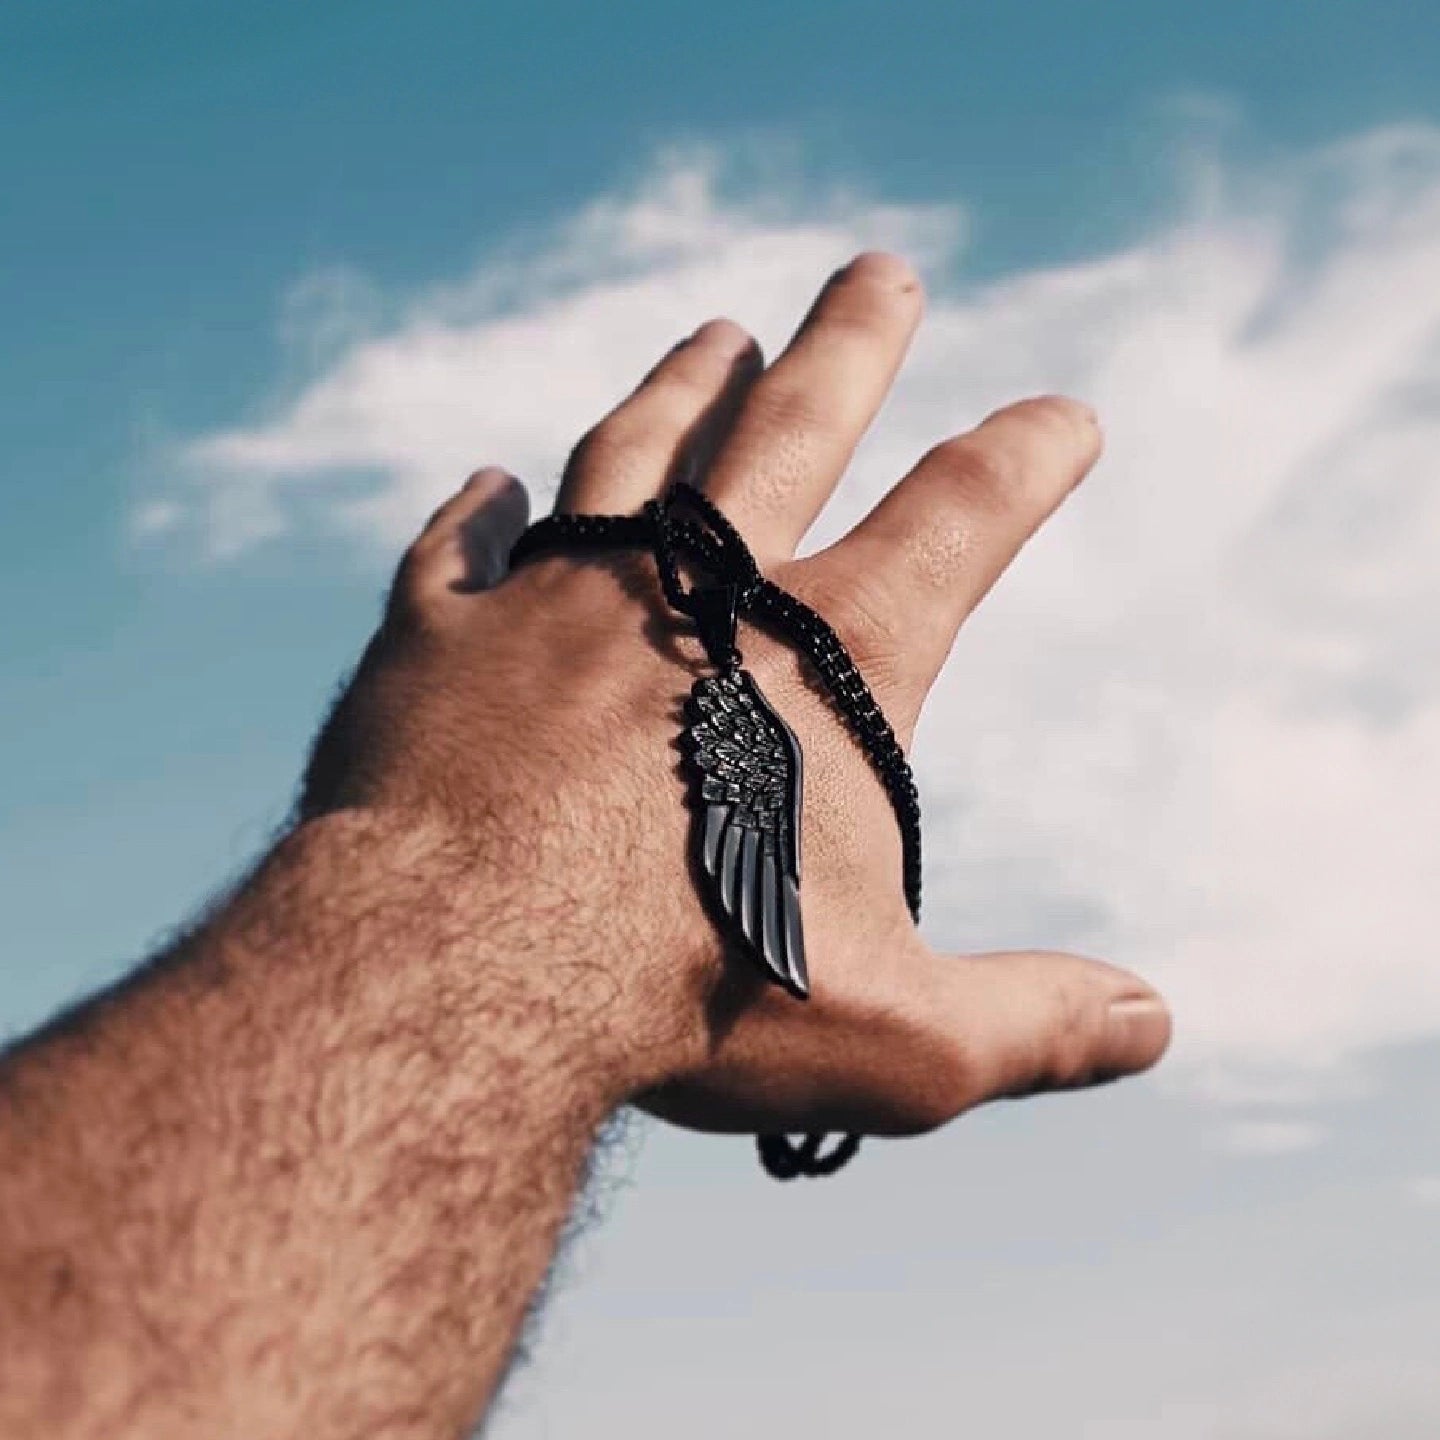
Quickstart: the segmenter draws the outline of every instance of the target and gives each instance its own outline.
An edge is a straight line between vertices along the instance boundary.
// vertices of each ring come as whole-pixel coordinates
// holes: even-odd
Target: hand
[[[805,747],[804,911],[812,998],[796,1001],[724,949],[691,881],[688,791],[677,751],[678,710],[703,657],[661,599],[652,557],[554,558],[502,575],[525,511],[523,490],[489,469],[437,513],[403,561],[381,628],[315,747],[298,824],[228,899],[135,974],[0,1058],[0,1431],[40,1435],[399,1434],[426,1440],[469,1432],[499,1380],[606,1113],[632,1098],[683,1124],[726,1129],[906,1132],[929,1128],[990,1097],[1123,1075],[1155,1062],[1169,1037],[1166,1011],[1144,982],[1096,962],[1055,955],[937,957],[920,939],[903,904],[898,827],[868,763],[786,647],[744,630],[745,663]],[[831,620],[905,741],[960,623],[1029,534],[1095,460],[1099,433],[1084,407],[1056,399],[1022,402],[932,451],[848,537],[803,563],[792,555],[882,400],[920,315],[919,285],[898,260],[867,255],[831,280],[788,351],[769,370],[737,327],[716,321],[676,349],[574,453],[558,502],[569,509],[625,513],[693,466],[772,576]]]
[[[1095,961],[1047,953],[939,957],[921,940],[903,904],[897,823],[864,757],[786,647],[746,628],[740,639],[748,667],[799,737],[805,754],[804,913],[813,996],[803,1004],[760,979],[746,958],[727,955],[689,877],[687,782],[677,762],[677,713],[704,655],[664,602],[648,555],[537,561],[502,579],[504,557],[525,522],[524,492],[502,470],[482,470],[434,516],[401,564],[383,625],[315,748],[301,815],[359,807],[401,831],[439,826],[486,924],[513,930],[510,965],[545,966],[555,976],[558,1015],[607,1060],[621,1098],[637,1097],[660,1116],[702,1129],[909,1132],[931,1128],[992,1097],[1112,1079],[1153,1065],[1169,1042],[1168,1012],[1143,980]],[[1095,463],[1102,440],[1087,407],[1053,396],[1021,402],[934,448],[848,536],[805,561],[793,557],[887,393],[922,312],[920,283],[899,259],[861,255],[827,284],[790,346],[767,370],[754,342],[731,322],[712,321],[662,359],[638,390],[578,445],[561,484],[557,509],[601,513],[632,513],[680,473],[694,473],[747,539],[768,575],[818,610],[837,628],[905,745],[958,628],[1033,531]]]

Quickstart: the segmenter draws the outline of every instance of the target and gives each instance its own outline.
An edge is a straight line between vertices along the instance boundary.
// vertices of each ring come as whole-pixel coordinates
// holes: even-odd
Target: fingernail
[[[1130,1074],[1147,1069],[1160,1059],[1169,1044],[1172,1026],[1169,1008],[1157,994],[1123,996],[1111,1002],[1108,1008],[1103,1045],[1102,1063],[1105,1069],[1117,1074]]]

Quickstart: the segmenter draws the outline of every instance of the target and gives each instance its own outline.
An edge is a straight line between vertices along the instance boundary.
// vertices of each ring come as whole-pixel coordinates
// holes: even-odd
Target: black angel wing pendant
[[[696,681],[691,693],[685,734],[696,772],[698,861],[716,906],[728,919],[735,934],[770,977],[800,999],[809,993],[799,898],[801,813],[803,784],[802,755],[798,740],[746,670],[733,667]]]

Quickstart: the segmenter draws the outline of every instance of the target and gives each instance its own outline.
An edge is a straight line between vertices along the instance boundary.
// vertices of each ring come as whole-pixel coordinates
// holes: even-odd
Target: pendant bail
[[[711,661],[719,669],[724,670],[739,664],[741,656],[735,644],[738,626],[739,586],[733,583],[724,585],[698,586],[688,595],[688,606],[691,619]]]

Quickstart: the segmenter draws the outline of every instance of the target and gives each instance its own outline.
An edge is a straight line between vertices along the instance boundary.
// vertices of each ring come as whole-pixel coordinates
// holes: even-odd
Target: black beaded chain
[[[764,576],[742,536],[718,508],[694,487],[680,482],[661,500],[648,502],[640,514],[627,516],[556,513],[535,522],[521,535],[510,555],[511,568],[542,554],[640,548],[653,552],[666,601],[681,614],[693,614],[680,572],[681,561],[698,566],[719,583],[735,587],[738,613],[794,646],[808,660],[882,784],[894,810],[902,837],[904,894],[913,919],[919,919],[921,892],[921,837],[919,797],[911,768],[885,715],[836,632],[822,616]],[[776,1179],[832,1174],[858,1151],[860,1136],[847,1134],[825,1151],[826,1136],[816,1134],[797,1145],[785,1135],[762,1135],[757,1142],[763,1167]]]

